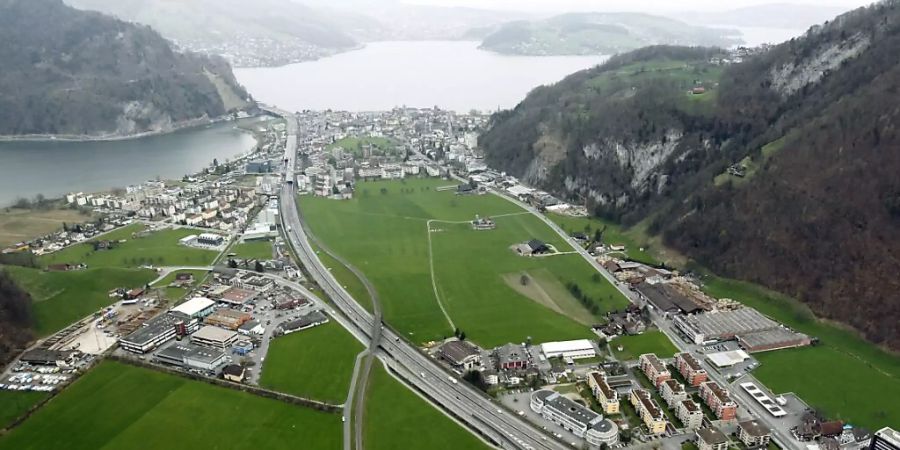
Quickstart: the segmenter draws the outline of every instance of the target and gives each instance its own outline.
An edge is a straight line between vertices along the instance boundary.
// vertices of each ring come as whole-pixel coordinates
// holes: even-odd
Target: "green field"
[[[0,393],[0,429],[4,428],[9,425],[36,404],[45,398],[49,394],[41,392],[23,391],[12,391],[2,390]]]
[[[597,230],[603,230],[603,243],[609,245],[624,245],[626,249],[624,255],[612,255],[651,265],[657,265],[658,261],[649,252],[649,244],[632,230],[626,230],[620,225],[594,217],[575,217],[552,213],[548,213],[547,216],[569,234],[581,232],[592,238]]]
[[[364,447],[369,450],[424,449],[435,450],[453,450],[486,449],[490,448],[465,429],[394,379],[379,363],[373,366],[366,402],[366,411],[364,427]]]
[[[325,449],[339,449],[341,445],[341,420],[338,414],[329,414],[175,376],[112,362],[104,362],[65,390],[24,423],[0,439],[0,449],[21,450],[65,449],[69,450],[175,448],[230,449],[295,449],[300,442],[304,448]]]
[[[510,274],[541,269],[553,274],[560,284],[576,283],[597,306],[597,315],[626,306],[628,301],[606,282],[593,280],[593,269],[576,254],[531,258],[518,256],[508,247],[535,238],[553,244],[561,253],[572,250],[547,226],[512,203],[493,195],[457,196],[453,190],[437,192],[436,188],[456,183],[435,179],[419,179],[400,182],[360,182],[354,200],[336,201],[315,197],[301,197],[301,208],[316,235],[363,272],[378,290],[386,320],[417,342],[436,340],[454,333],[450,321],[481,345],[490,347],[508,342],[522,342],[530,335],[535,342],[592,337],[587,327],[516,291],[506,280]],[[490,231],[473,231],[467,222],[478,215],[494,217],[498,228]],[[430,224],[433,259],[429,259],[428,220],[441,219]],[[432,284],[430,260],[433,264],[439,302]],[[351,281],[337,273],[339,279],[349,286]]]
[[[319,259],[331,273],[353,297],[355,300],[369,312],[373,312],[373,305],[372,300],[362,281],[357,277],[345,266],[320,249],[319,247],[313,245]]]
[[[230,250],[231,253],[235,253],[238,258],[249,259],[270,260],[273,256],[273,249],[272,242],[267,240],[256,240],[258,241],[243,242],[236,245]]]
[[[34,329],[39,336],[49,335],[102,308],[116,302],[117,298],[108,296],[109,291],[116,288],[134,288],[143,287],[156,277],[155,272],[150,270],[107,268],[94,268],[85,270],[64,272],[46,272],[36,269],[8,266],[4,268],[9,272],[18,285],[31,294],[33,301]]]
[[[342,404],[347,396],[356,356],[365,348],[335,321],[326,324],[277,338],[272,341],[262,370],[260,384],[264,387],[286,393],[336,404]]]
[[[208,273],[207,271],[197,270],[183,270],[170,273],[165,277],[151,286],[157,288],[163,288],[164,290],[166,299],[170,302],[176,303],[182,300],[192,288],[201,284],[206,277]],[[169,286],[174,280],[176,276],[182,273],[188,273],[192,274],[194,278],[194,282],[192,286],[179,287]]]
[[[852,423],[872,429],[900,423],[900,356],[889,354],[849,331],[816,319],[806,306],[795,300],[752,284],[715,277],[707,277],[705,291],[714,297],[735,299],[799,331],[820,339],[821,344],[815,347],[791,350],[784,350],[754,355],[763,363],[753,374],[776,392],[795,392],[809,404]],[[876,407],[872,399],[878,399]]]
[[[190,229],[164,229],[141,237],[133,235],[144,230],[146,226],[139,224],[133,224],[100,237],[99,240],[127,240],[113,249],[95,251],[91,242],[78,244],[68,248],[39,258],[40,264],[45,265],[60,263],[85,263],[90,267],[137,267],[145,265],[166,266],[206,266],[212,264],[218,252],[179,245],[179,239],[200,232]]]
[[[623,361],[630,361],[637,360],[641,354],[650,353],[654,353],[661,358],[670,358],[679,351],[672,343],[666,335],[657,330],[651,330],[640,335],[628,336],[621,336],[609,342],[612,351],[618,360]],[[618,351],[619,346],[623,347],[623,351]]]

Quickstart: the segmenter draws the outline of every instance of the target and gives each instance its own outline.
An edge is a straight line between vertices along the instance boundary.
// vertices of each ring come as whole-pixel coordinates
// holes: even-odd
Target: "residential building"
[[[731,420],[736,417],[737,405],[730,397],[729,392],[714,381],[709,381],[701,384],[699,391],[699,395],[704,402],[715,414],[719,420]]]
[[[503,370],[515,370],[526,369],[529,365],[529,356],[524,346],[510,343],[496,349],[496,357],[498,365],[498,369]]]
[[[670,408],[674,408],[682,401],[687,399],[687,393],[683,384],[673,379],[668,379],[661,384],[659,390],[660,395]]]
[[[549,342],[541,344],[541,350],[545,357],[550,358],[559,357],[576,359],[591,358],[596,357],[596,351],[594,346],[590,340],[586,339],[555,342]]]
[[[606,380],[605,374],[596,371],[588,372],[588,383],[595,398],[605,414],[618,414],[620,406],[618,392],[614,389],[610,387]]]
[[[657,403],[653,400],[650,392],[644,389],[632,389],[630,397],[630,402],[634,407],[650,434],[659,435],[665,433],[667,425],[666,417],[664,413]]]
[[[708,380],[708,374],[695,357],[689,353],[685,352],[686,353],[679,353],[675,355],[675,365],[679,372],[689,385],[693,387],[699,387],[700,385]]]
[[[716,427],[711,427],[709,428],[704,428],[697,431],[698,445],[699,450],[728,450],[728,439],[726,435]]]
[[[900,450],[900,432],[889,427],[885,427],[875,432],[869,446],[869,450]]]
[[[671,375],[663,362],[654,354],[642,354],[639,358],[640,367],[642,371],[656,388],[659,388],[664,381],[670,379]]]
[[[481,365],[481,356],[479,351],[472,345],[463,341],[449,341],[441,346],[439,353],[442,358],[450,363],[455,368],[466,371],[475,369]]]
[[[530,407],[534,412],[562,427],[576,436],[585,439],[591,446],[600,446],[604,444],[610,446],[618,443],[618,428],[613,422],[585,407],[553,391],[541,389],[532,393]]]
[[[767,447],[771,439],[771,430],[765,425],[755,420],[747,420],[738,423],[738,436],[747,448],[760,448]]]
[[[676,415],[687,430],[698,430],[702,425],[704,416],[700,405],[692,400],[688,399],[680,402],[677,407],[676,411]]]
[[[243,382],[245,374],[245,370],[242,366],[235,364],[231,364],[226,366],[222,370],[222,374],[224,379],[230,381],[239,383]]]
[[[236,332],[214,326],[206,325],[201,328],[191,336],[191,342],[199,345],[223,350],[232,346],[239,337]]]

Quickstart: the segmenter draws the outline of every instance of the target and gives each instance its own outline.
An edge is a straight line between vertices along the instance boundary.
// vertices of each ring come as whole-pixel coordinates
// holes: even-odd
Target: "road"
[[[485,394],[465,383],[461,383],[440,365],[389,328],[383,326],[380,320],[360,306],[323,265],[310,244],[298,211],[293,182],[283,184],[280,198],[281,220],[289,242],[300,260],[313,278],[347,319],[343,324],[355,334],[364,334],[373,345],[369,348],[377,348],[377,356],[412,387],[423,393],[446,412],[464,423],[500,448],[561,450],[569,447],[548,437],[533,425],[504,410]],[[293,180],[294,176],[296,153],[296,140],[289,137],[285,157],[285,180]],[[294,115],[281,111],[275,111],[287,118],[289,133],[296,136],[297,130]]]
[[[804,446],[798,441],[792,438],[784,420],[780,420],[773,417],[738,386],[730,383],[714,368],[710,367],[702,358],[698,358],[708,373],[711,380],[728,387],[733,399],[739,406],[739,414],[745,414],[748,410],[755,419],[762,422],[772,430],[773,439],[781,448],[789,450],[803,450]],[[496,190],[492,190],[492,193],[520,206],[540,219],[563,239],[608,281],[620,291],[632,303],[640,304],[634,293],[620,283],[589,253],[560,227],[546,216],[531,206],[527,204]],[[673,328],[672,323],[654,312],[652,316],[654,323],[670,340],[681,352],[691,352],[692,348],[684,342]]]

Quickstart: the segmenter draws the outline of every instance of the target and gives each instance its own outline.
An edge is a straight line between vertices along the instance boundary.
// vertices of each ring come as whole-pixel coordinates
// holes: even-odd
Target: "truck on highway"
[[[448,376],[448,379],[454,384],[458,384],[458,382],[454,377],[450,376]]]

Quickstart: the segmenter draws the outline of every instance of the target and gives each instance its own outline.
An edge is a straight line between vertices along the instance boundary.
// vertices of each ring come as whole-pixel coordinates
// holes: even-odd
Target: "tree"
[[[380,190],[380,192],[382,195],[386,195],[388,192],[388,190],[387,189],[382,187]]]
[[[263,273],[265,270],[261,262],[260,261],[256,261],[254,269],[257,272]]]
[[[523,287],[524,286],[528,285],[529,281],[529,278],[527,274],[522,274],[520,278],[520,283]]]
[[[458,339],[461,341],[465,341],[466,337],[466,333],[463,331],[461,331],[458,336]]]

